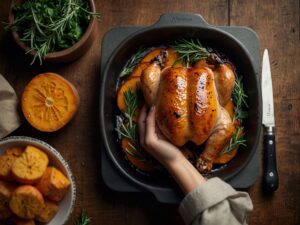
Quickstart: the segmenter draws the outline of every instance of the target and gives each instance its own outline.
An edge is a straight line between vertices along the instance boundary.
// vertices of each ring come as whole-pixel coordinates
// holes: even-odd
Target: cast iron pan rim
[[[122,48],[133,38],[145,32],[150,32],[152,31],[173,28],[174,26],[166,25],[168,26],[158,26],[157,28],[155,23],[154,25],[147,27],[141,29],[135,32],[122,41],[113,52],[109,58],[105,66],[104,73],[102,77],[101,83],[100,100],[100,123],[101,131],[103,139],[105,146],[105,150],[109,157],[122,174],[134,183],[146,189],[151,190],[158,188],[159,189],[169,189],[171,188],[145,184],[145,183],[140,181],[129,174],[125,170],[118,162],[118,161],[114,156],[109,146],[105,128],[104,109],[104,103],[105,99],[104,96],[105,82],[107,78],[108,71],[115,57]],[[258,103],[258,124],[261,124],[261,98],[259,82],[254,70],[253,61],[248,51],[239,40],[227,32],[207,24],[203,25],[178,25],[177,28],[204,29],[210,30],[214,32],[220,33],[220,35],[224,35],[233,40],[244,53],[247,57],[250,62],[252,72],[256,82],[256,91],[259,97],[256,99]],[[238,174],[249,162],[255,152],[256,151],[252,149],[257,149],[258,145],[259,135],[260,137],[261,126],[258,126],[253,147],[251,150],[249,155],[242,165],[238,167],[235,171],[223,177],[224,180],[228,180]]]

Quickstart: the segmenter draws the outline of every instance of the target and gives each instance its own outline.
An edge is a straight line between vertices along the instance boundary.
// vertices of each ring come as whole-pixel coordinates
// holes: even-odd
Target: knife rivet
[[[269,145],[273,145],[273,141],[271,140],[269,140]]]
[[[271,177],[275,176],[274,175],[273,172],[270,172],[269,175]]]

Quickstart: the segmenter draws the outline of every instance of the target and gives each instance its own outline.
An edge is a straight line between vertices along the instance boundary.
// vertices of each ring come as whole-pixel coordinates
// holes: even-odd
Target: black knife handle
[[[263,182],[263,186],[264,190],[268,192],[277,190],[278,186],[279,186],[279,179],[277,170],[276,157],[276,153],[275,138],[274,129],[273,127],[269,127],[265,130],[264,137],[264,167]]]

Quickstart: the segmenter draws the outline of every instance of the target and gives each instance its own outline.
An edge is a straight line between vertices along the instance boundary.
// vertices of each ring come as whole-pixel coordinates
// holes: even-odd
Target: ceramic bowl
[[[34,138],[22,136],[13,136],[0,140],[0,155],[3,155],[6,150],[12,147],[19,146],[23,146],[32,145],[40,149],[48,155],[49,159],[49,164],[54,166],[64,173],[65,176],[69,179],[71,184],[69,189],[66,195],[63,199],[59,204],[59,210],[52,220],[45,225],[52,225],[65,224],[72,212],[74,207],[76,196],[76,190],[74,178],[72,174],[71,170],[68,164],[61,155],[58,151],[48,144],[40,140]]]
[[[44,61],[52,63],[65,63],[73,61],[83,55],[91,46],[96,36],[96,19],[92,18],[89,23],[87,28],[85,32],[78,42],[69,48],[60,51],[48,53],[45,58]],[[30,51],[30,47],[26,45],[23,41],[20,40],[20,35],[16,32],[12,32],[12,34],[13,38],[18,45],[26,52]],[[14,5],[22,2],[25,0],[12,0],[11,2],[9,14],[9,24],[13,23],[14,19],[13,9]],[[93,0],[88,0],[90,7],[91,12],[95,13],[96,11],[95,5]],[[32,55],[36,54],[34,52],[30,52],[31,56]]]

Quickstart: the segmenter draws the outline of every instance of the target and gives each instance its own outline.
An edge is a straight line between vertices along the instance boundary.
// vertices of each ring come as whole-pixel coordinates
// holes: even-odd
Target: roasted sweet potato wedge
[[[10,200],[9,205],[14,214],[21,218],[28,219],[33,219],[35,216],[40,214],[44,206],[44,199],[42,195],[38,189],[30,185],[22,185],[15,189]]]
[[[2,155],[4,156],[0,156],[0,178],[3,179],[7,180],[11,180],[11,170],[14,163],[16,159],[16,157],[12,155]]]
[[[43,223],[47,223],[55,216],[59,209],[59,206],[55,203],[51,201],[47,200],[45,200],[45,205],[42,210],[40,214],[35,217],[36,220]]]
[[[12,212],[9,207],[9,202],[12,194],[15,188],[15,186],[11,185],[11,184],[4,181],[0,181],[0,219],[4,219],[9,218],[12,214]]]
[[[54,167],[48,167],[39,182],[38,182],[36,187],[39,189],[44,196],[53,201],[58,202],[62,200],[68,190],[69,186],[70,186],[70,182],[66,176],[60,171]]]
[[[14,177],[18,182],[25,184],[32,184],[36,182],[41,178],[45,171],[49,162],[48,156],[42,151],[39,149],[33,146],[27,146],[24,152],[14,162],[11,170]]]
[[[5,151],[5,155],[11,155],[17,157],[18,157],[24,152],[25,148],[23,147],[13,147]]]

